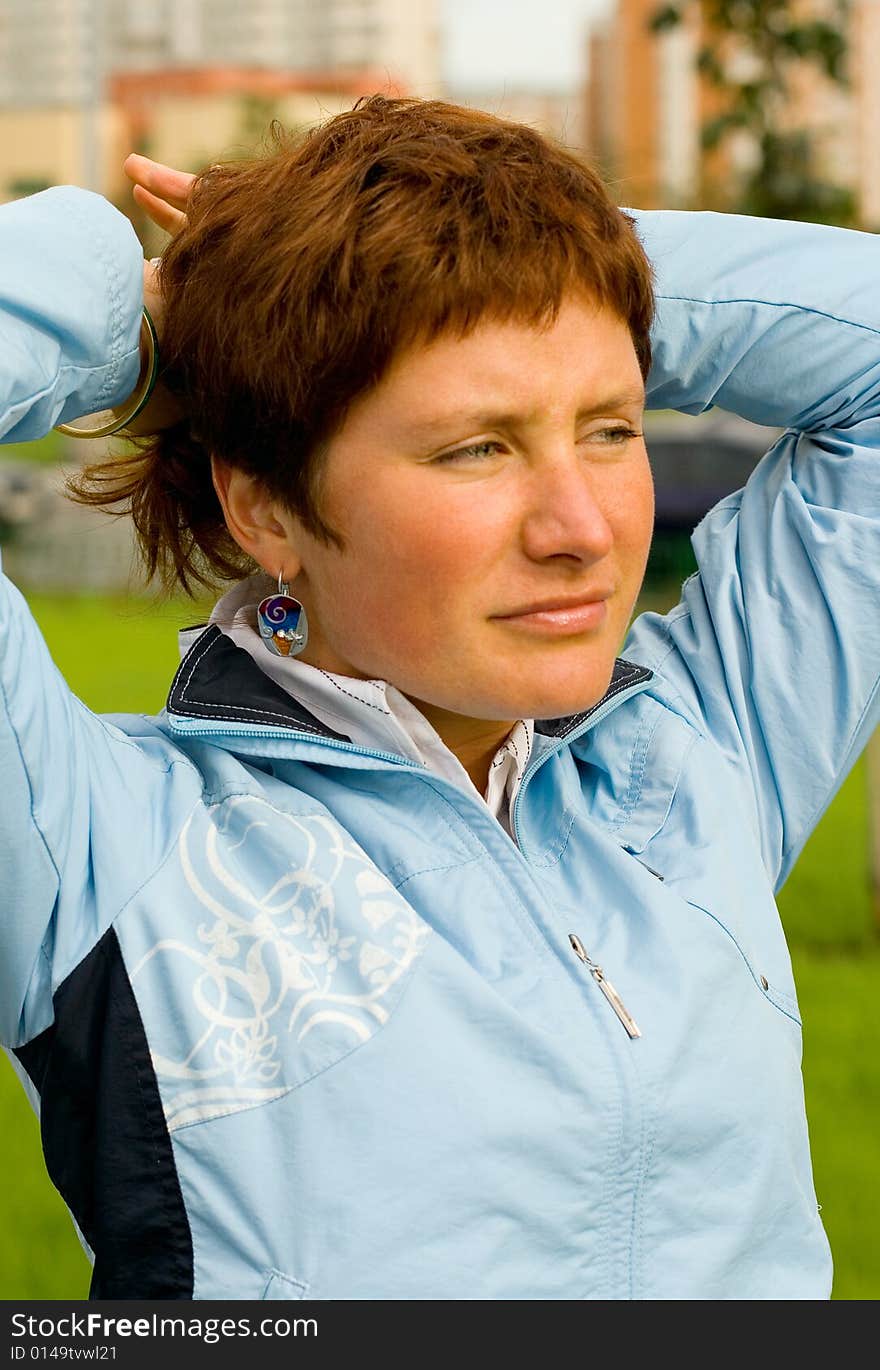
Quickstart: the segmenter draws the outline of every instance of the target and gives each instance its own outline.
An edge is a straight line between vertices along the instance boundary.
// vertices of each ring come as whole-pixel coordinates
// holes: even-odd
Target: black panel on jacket
[[[15,1053],[41,1095],[41,1134],[48,1173],[75,1217],[95,1256],[90,1299],[191,1299],[193,1295],[193,1259],[191,1235],[146,1036],[114,931],[110,929],[54,994],[55,1024]]]
[[[327,727],[286,691],[261,671],[249,653],[238,647],[215,625],[211,625],[194,642],[178,667],[165,705],[169,714],[287,728],[350,743],[350,738]],[[553,737],[563,737],[578,726],[615,695],[634,684],[651,678],[652,671],[619,657],[615,662],[611,682],[604,697],[586,711],[574,715],[536,722],[536,732]]]
[[[214,624],[195,640],[181,662],[173,679],[166,704],[168,714],[231,721],[296,730],[349,743],[350,738],[327,727],[259,668],[248,652],[238,646]]]

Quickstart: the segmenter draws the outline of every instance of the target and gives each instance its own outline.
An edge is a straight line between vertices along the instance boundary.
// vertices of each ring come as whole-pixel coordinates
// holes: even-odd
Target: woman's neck
[[[443,742],[456,756],[481,795],[486,793],[490,768],[497,751],[509,734],[516,721],[500,721],[469,718],[407,696],[433,727]]]

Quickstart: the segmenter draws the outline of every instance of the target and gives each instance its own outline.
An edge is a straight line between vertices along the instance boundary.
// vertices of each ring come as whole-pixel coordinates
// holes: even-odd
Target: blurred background
[[[189,171],[259,150],[272,120],[302,132],[373,91],[449,99],[529,123],[600,167],[620,206],[694,208],[824,222],[874,233],[880,224],[880,0],[504,0],[0,0],[0,204],[66,182],[99,191],[131,218],[148,256],[161,252],[165,239],[135,207],[121,164],[131,150]],[[873,1037],[880,982],[880,759],[876,737],[828,810],[779,899],[792,949],[804,1023],[806,1090],[818,1195],[835,1258],[835,1299],[866,1299],[880,1296],[880,1056]],[[128,523],[73,505],[60,493],[65,472],[101,449],[53,434],[35,443],[0,448],[0,534],[5,572],[24,589],[61,670],[77,693],[97,712],[158,711],[177,662],[176,629],[203,618],[211,601],[154,603],[140,577]],[[689,533],[711,504],[741,485],[777,433],[713,410],[697,419],[672,413],[649,413],[645,429],[657,486],[656,534],[641,607],[670,608],[693,564]],[[0,1063],[0,1299],[82,1298],[88,1291],[89,1271],[69,1218],[42,1167],[38,1124],[7,1062]]]

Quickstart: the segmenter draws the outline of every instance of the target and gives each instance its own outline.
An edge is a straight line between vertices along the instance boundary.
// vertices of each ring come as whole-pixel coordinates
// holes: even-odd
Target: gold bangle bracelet
[[[95,426],[85,427],[70,424],[59,424],[54,427],[56,431],[73,438],[88,439],[111,436],[129,425],[144,408],[155,386],[159,367],[159,351],[156,330],[148,311],[144,306],[141,320],[140,341],[145,346],[145,359],[138,385],[120,415],[118,409],[99,411],[84,418],[100,420]],[[108,419],[102,417],[108,414],[113,416]]]

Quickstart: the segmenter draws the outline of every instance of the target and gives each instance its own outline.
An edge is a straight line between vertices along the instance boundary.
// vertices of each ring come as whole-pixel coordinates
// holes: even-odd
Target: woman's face
[[[579,295],[571,295],[551,327],[541,330],[515,322],[485,321],[464,339],[446,335],[402,353],[379,386],[356,403],[327,450],[321,511],[345,541],[342,551],[307,534],[295,517],[275,505],[272,516],[283,531],[276,564],[309,614],[309,646],[302,659],[333,672],[390,681],[435,720],[445,712],[478,720],[556,717],[588,707],[604,694],[643,577],[653,524],[653,487],[641,426],[645,389],[627,325]]]

